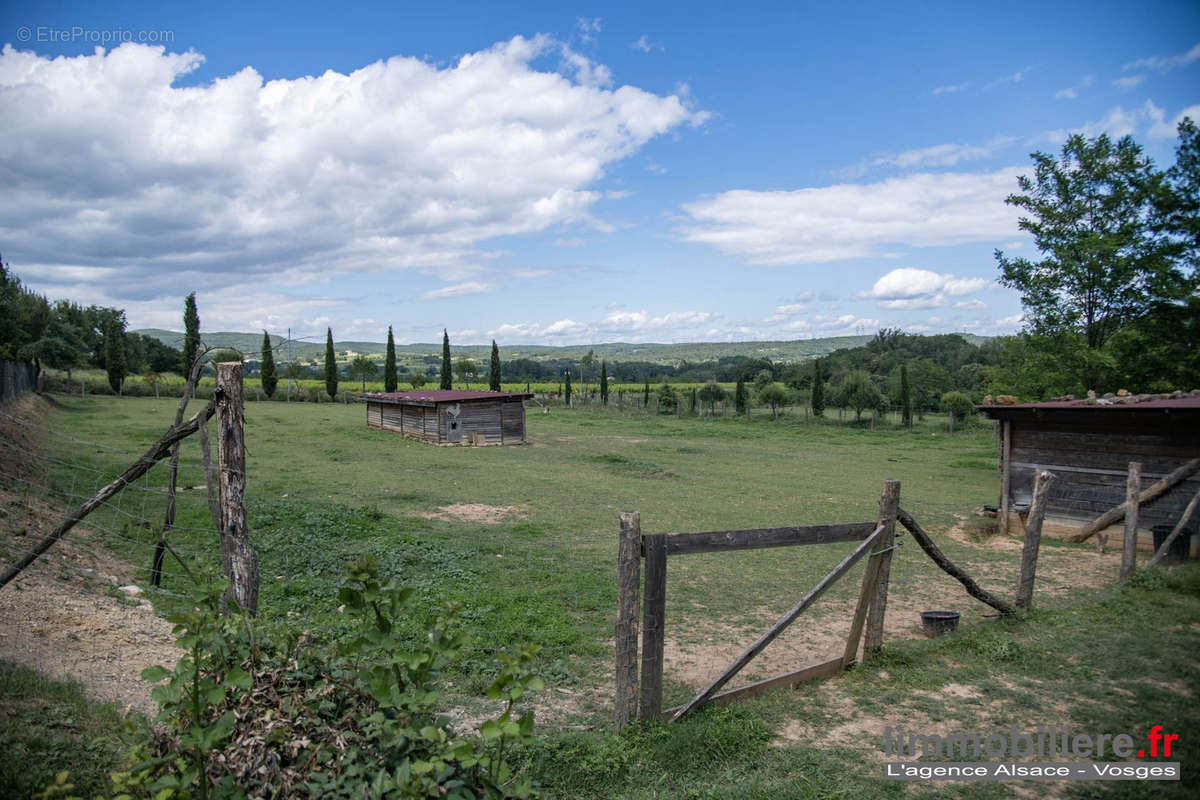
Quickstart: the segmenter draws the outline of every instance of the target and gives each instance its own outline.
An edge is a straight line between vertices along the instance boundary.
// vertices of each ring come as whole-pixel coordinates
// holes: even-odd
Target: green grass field
[[[470,714],[489,678],[491,651],[526,640],[543,645],[541,666],[549,685],[538,709],[552,732],[526,762],[559,797],[800,797],[902,795],[905,787],[876,780],[877,742],[836,743],[821,736],[841,715],[829,686],[858,714],[905,708],[928,719],[964,725],[975,717],[974,700],[949,707],[933,690],[951,681],[979,683],[988,701],[1021,716],[1049,688],[1085,699],[1071,706],[1072,719],[1119,727],[1142,721],[1146,713],[1196,729],[1197,664],[1178,655],[1199,642],[1196,574],[1181,570],[1169,597],[1141,588],[1114,599],[1071,589],[1069,577],[1049,577],[1033,623],[997,623],[911,545],[901,546],[893,564],[889,613],[904,630],[887,635],[885,657],[836,681],[705,714],[683,726],[639,728],[620,738],[567,730],[611,723],[612,624],[615,614],[617,517],[621,510],[640,510],[644,533],[874,520],[884,478],[901,479],[901,504],[936,535],[958,524],[982,532],[971,511],[997,497],[996,446],[991,426],[976,424],[946,436],[944,419],[932,417],[914,431],[810,421],[793,412],[774,424],[766,411],[752,421],[529,407],[527,446],[439,448],[366,427],[363,405],[250,402],[246,409],[249,528],[260,558],[262,623],[266,628],[302,625],[320,639],[342,629],[334,590],[344,562],[370,554],[379,558],[385,571],[416,586],[423,605],[460,600],[471,644],[452,680],[448,702]],[[667,638],[683,654],[719,654],[750,641],[847,553],[850,544],[674,558],[668,568]],[[52,416],[56,488],[78,494],[122,467],[164,430],[174,416],[174,399],[61,398]],[[162,475],[157,471],[119,511],[105,510],[99,534],[115,552],[145,570],[151,554],[141,523],[159,524]],[[829,658],[827,631],[844,624],[861,572],[859,567],[797,624],[792,650],[816,649],[792,668]],[[1011,597],[1020,550],[975,546],[967,536],[938,538],[945,551],[990,587]],[[184,491],[175,546],[194,568],[218,563],[201,491]],[[1144,705],[1138,712],[1104,705],[1111,682],[1125,680],[1134,666],[1150,676],[1170,670],[1194,700],[1183,707],[1163,692],[1128,688]],[[935,642],[912,640],[918,610],[943,599],[963,611],[962,635]],[[1134,618],[1156,608],[1184,625],[1164,639],[1159,663]],[[668,649],[667,704],[684,701],[698,686]],[[457,520],[441,510],[459,503],[511,509],[495,524]],[[195,442],[188,441],[180,485],[202,485]],[[1046,542],[1043,558],[1062,565],[1091,549]],[[176,566],[156,604],[169,609],[186,585]],[[1008,797],[1006,787],[978,785],[973,796]],[[774,740],[778,733],[798,725],[813,735]],[[931,796],[959,794],[933,787]]]

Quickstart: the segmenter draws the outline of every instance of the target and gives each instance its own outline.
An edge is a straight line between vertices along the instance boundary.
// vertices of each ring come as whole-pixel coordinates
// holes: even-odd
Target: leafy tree
[[[182,374],[186,380],[191,373],[191,369],[200,345],[200,323],[194,290],[185,299],[184,325],[185,331],[181,362]]]
[[[114,393],[120,394],[126,373],[125,348],[123,339],[124,333],[123,326],[115,320],[110,322],[105,332],[105,369],[109,383]]]
[[[825,398],[824,383],[820,359],[813,359],[813,370],[811,394],[811,402],[812,412],[815,417],[823,417],[825,406]]]
[[[444,329],[440,378],[440,389],[447,390],[453,388],[450,347],[447,330]]]
[[[911,426],[913,422],[913,418],[912,401],[908,375],[907,365],[901,365],[900,370],[900,400],[902,419],[902,423],[906,426]]]
[[[836,403],[841,407],[853,407],[856,414],[856,421],[861,420],[861,415],[864,410],[880,408],[883,404],[883,396],[873,384],[870,376],[866,371],[858,370],[848,375],[839,388],[836,395]]]
[[[418,390],[425,385],[427,381],[426,376],[420,372],[413,372],[410,376],[409,381],[414,390]]]
[[[353,359],[350,365],[349,373],[351,378],[357,377],[361,378],[361,391],[365,393],[365,382],[368,377],[372,377],[378,372],[378,366],[373,360],[366,356],[360,354]]]
[[[714,380],[709,380],[699,391],[699,399],[709,404],[711,414],[715,415],[715,404],[719,401],[723,401],[726,397],[726,391]]]
[[[772,371],[768,369],[763,369],[758,372],[754,379],[754,386],[756,391],[760,391],[774,382],[774,376]]]
[[[778,411],[779,407],[787,403],[790,395],[789,391],[784,385],[772,382],[758,391],[757,394],[759,402],[771,406],[774,421],[778,419]]]
[[[609,398],[609,393],[607,369],[606,361],[602,359],[601,365],[600,384],[600,394],[602,406],[603,405],[607,406]]]
[[[152,386],[154,391],[155,397],[157,400],[159,397],[158,383],[161,379],[161,374],[153,370],[148,370],[142,377],[143,382],[148,386]]]
[[[455,369],[458,377],[466,383],[466,388],[470,390],[469,382],[471,378],[475,377],[477,370],[475,363],[472,359],[466,358],[461,358],[456,362]]]
[[[264,329],[260,369],[260,384],[267,397],[271,398],[276,390],[278,381],[274,359],[272,342],[268,333]]]
[[[1090,140],[1078,134],[1069,136],[1058,159],[1044,153],[1033,153],[1034,176],[1018,178],[1019,191],[1005,200],[1028,214],[1019,219],[1019,227],[1033,236],[1040,259],[1008,258],[997,249],[1002,284],[1020,292],[1029,332],[1038,337],[1033,343],[1083,347],[1086,352],[1076,362],[1079,380],[1087,387],[1096,387],[1104,369],[1101,349],[1122,327],[1148,313],[1156,304],[1183,302],[1195,288],[1195,266],[1174,259],[1169,245],[1152,235],[1153,200],[1165,180],[1130,136],[1113,143],[1106,134]]]
[[[943,411],[954,414],[956,418],[963,419],[975,412],[975,407],[970,398],[966,395],[957,391],[952,391],[944,394],[941,398],[940,404]]]
[[[389,325],[388,330],[384,371],[384,386],[385,392],[391,393],[396,391],[398,384],[396,358],[395,347],[392,326]]]
[[[70,318],[58,312],[58,308],[63,304],[61,300],[52,310],[48,321],[38,339],[20,347],[17,352],[18,357],[67,371],[68,391],[71,383],[71,369],[86,363],[87,348],[84,342],[83,332],[73,324]]]
[[[735,390],[735,407],[738,414],[744,414],[746,410],[748,400],[744,377],[742,374],[738,374]]]
[[[1178,124],[1179,143],[1176,150],[1176,162],[1166,173],[1164,183],[1158,187],[1154,197],[1155,217],[1155,231],[1167,237],[1167,244],[1174,257],[1194,266],[1200,259],[1200,130],[1190,117],[1186,117]]]
[[[585,394],[588,383],[588,376],[591,369],[594,365],[596,358],[593,350],[589,349],[588,353],[580,359],[581,367],[581,378],[584,386]]]
[[[659,413],[671,413],[676,409],[678,402],[677,394],[669,384],[663,383],[658,389],[656,394],[658,401],[658,407]]]
[[[572,396],[572,387],[570,370],[565,371],[565,384],[564,391],[565,403],[570,407]]]
[[[502,376],[502,369],[499,350],[495,340],[492,340],[492,345],[489,368],[489,390],[498,392],[502,390],[501,386]]]
[[[336,399],[338,384],[338,372],[331,328],[327,328],[327,338],[325,352],[324,375],[326,390],[331,399]]]

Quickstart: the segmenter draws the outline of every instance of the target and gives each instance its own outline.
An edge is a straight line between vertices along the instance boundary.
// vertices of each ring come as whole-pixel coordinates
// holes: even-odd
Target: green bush
[[[420,645],[401,635],[413,588],[380,580],[377,560],[370,557],[349,566],[338,593],[351,624],[348,633],[331,646],[319,649],[309,641],[307,632],[287,632],[283,643],[264,641],[245,615],[222,615],[223,583],[211,581],[191,609],[169,616],[184,654],[174,668],[150,667],[142,677],[159,683],[151,693],[160,706],[157,729],[147,728],[126,770],[112,774],[112,797],[232,798],[251,796],[346,798],[478,798],[533,797],[529,778],[515,775],[509,762],[513,748],[532,743],[533,713],[518,714],[519,700],[544,686],[532,667],[538,648],[529,644],[497,653],[498,673],[487,690],[488,697],[503,703],[501,714],[481,724],[478,738],[462,738],[436,710],[440,698],[439,677],[460,652],[463,637],[456,630],[457,606],[450,605],[427,619]],[[62,775],[46,796],[66,795],[68,778]]]

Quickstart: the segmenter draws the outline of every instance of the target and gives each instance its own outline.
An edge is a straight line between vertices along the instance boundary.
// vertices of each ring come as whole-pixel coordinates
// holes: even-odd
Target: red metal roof
[[[490,399],[517,398],[523,399],[533,397],[531,393],[494,392],[490,391],[444,390],[439,389],[404,392],[382,393],[369,393],[361,395],[364,399],[396,402],[411,401],[425,403],[453,402]]]

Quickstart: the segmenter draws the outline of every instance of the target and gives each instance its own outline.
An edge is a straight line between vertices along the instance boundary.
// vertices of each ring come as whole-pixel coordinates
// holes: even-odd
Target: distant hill
[[[508,345],[499,341],[503,360],[526,358],[537,360],[569,359],[580,358],[591,349],[599,357],[612,361],[639,361],[676,366],[684,361],[695,363],[736,356],[767,358],[776,362],[797,362],[828,354],[836,350],[862,346],[872,339],[873,335],[857,335],[804,340],[676,343],[614,343],[562,346],[534,345]],[[262,333],[202,332],[202,341],[211,346],[241,350],[250,360],[257,360],[262,344]],[[441,343],[396,344],[398,362],[419,363],[423,357],[441,357]],[[383,358],[386,343],[334,340],[339,360],[344,360],[346,351]],[[295,341],[290,344],[293,359],[312,362],[323,358],[325,341]],[[134,332],[155,338],[172,347],[179,348],[183,340],[183,332],[150,328]],[[454,356],[486,361],[490,354],[490,345],[456,345],[452,342]],[[287,359],[289,346],[282,337],[272,336],[278,361]],[[978,345],[988,338],[962,333],[965,340]]]

